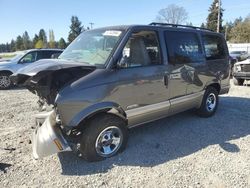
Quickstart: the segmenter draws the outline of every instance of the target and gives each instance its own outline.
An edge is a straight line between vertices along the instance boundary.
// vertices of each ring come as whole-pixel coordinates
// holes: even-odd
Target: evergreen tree
[[[207,28],[214,31],[217,31],[218,16],[219,6],[218,7],[219,3],[219,0],[214,0],[212,4],[209,9],[209,13],[210,12],[207,18]],[[224,20],[222,20],[224,8],[223,10],[221,7],[220,12],[220,31],[223,31],[222,22]]]
[[[33,43],[32,46],[34,49],[36,44],[39,40],[39,37],[36,33],[35,35],[32,42]]]
[[[250,20],[246,19],[242,22],[239,22],[231,29],[230,34],[230,42],[239,43],[250,43]]]
[[[243,21],[242,17],[239,17],[238,19],[237,17],[233,23],[234,28],[237,24],[244,22]]]
[[[15,48],[17,51],[20,50],[24,50],[23,39],[20,35],[19,35],[16,40]]]
[[[200,27],[202,28],[206,28],[206,26],[203,22]]]
[[[51,48],[55,48],[55,38],[53,30],[49,30],[49,47]]]
[[[32,48],[31,47],[31,41],[27,31],[25,31],[22,38],[23,38],[23,45],[25,50]]]
[[[71,43],[81,32],[83,28],[81,25],[81,23],[78,18],[77,16],[73,16],[72,15],[71,20],[70,30],[68,38],[69,43]]]
[[[39,41],[40,39],[43,43],[42,49],[43,48],[47,48],[47,38],[46,33],[44,29],[40,29],[38,37],[39,37]]]
[[[12,52],[16,51],[15,48],[15,42],[12,38],[10,45],[10,51]]]
[[[40,38],[35,45],[35,49],[36,48],[38,49],[43,48],[44,44],[42,40]]]
[[[61,37],[58,43],[58,48],[61,49],[65,49],[67,45],[64,39],[62,38]]]
[[[6,52],[10,52],[11,48],[10,49],[10,45],[7,41],[6,46]]]

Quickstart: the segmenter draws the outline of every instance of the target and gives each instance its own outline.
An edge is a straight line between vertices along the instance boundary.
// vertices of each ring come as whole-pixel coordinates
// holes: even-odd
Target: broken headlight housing
[[[235,65],[234,68],[234,72],[241,72],[242,68],[241,70],[241,65]]]

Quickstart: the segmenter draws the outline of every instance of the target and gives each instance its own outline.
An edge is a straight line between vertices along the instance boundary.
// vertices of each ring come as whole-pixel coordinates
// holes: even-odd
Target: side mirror
[[[129,58],[127,56],[123,56],[118,62],[117,64],[117,68],[124,68],[129,67]]]

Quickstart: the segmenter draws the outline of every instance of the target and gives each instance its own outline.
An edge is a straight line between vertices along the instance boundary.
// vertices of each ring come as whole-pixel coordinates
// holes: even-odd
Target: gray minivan
[[[33,136],[33,157],[40,158],[55,153],[65,151],[74,151],[78,155],[89,161],[97,161],[113,156],[125,148],[128,138],[128,129],[136,126],[191,109],[196,109],[198,116],[209,117],[214,114],[218,106],[218,95],[227,93],[229,89],[230,70],[228,49],[223,35],[200,28],[180,25],[153,23],[149,25],[137,25],[108,27],[86,31],[79,35],[56,60],[41,60],[21,70],[12,76],[12,80],[17,84],[24,85],[32,92],[37,94],[40,98],[41,104],[47,104],[52,106],[52,111],[43,112],[36,117],[37,127]]]

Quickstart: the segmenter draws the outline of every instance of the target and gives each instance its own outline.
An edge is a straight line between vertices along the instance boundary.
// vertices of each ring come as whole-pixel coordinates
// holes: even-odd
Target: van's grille
[[[240,66],[242,66],[242,72],[250,72],[250,64],[245,64]]]

